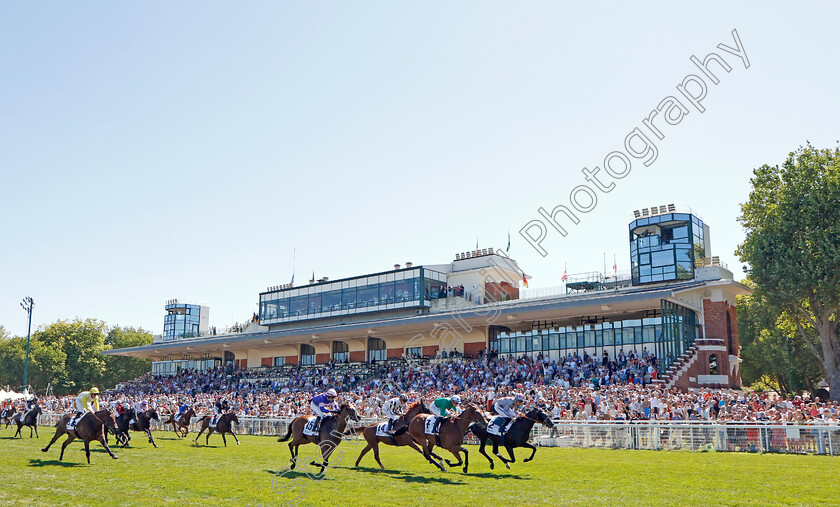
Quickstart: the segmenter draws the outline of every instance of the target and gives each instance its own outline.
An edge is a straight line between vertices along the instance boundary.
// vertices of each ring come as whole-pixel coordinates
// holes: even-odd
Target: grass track
[[[11,439],[12,430],[0,430],[0,476],[4,485],[1,505],[102,505],[102,498],[113,499],[120,505],[209,504],[282,505],[306,491],[299,505],[414,505],[439,503],[457,505],[498,503],[517,505],[840,505],[840,458],[836,457],[588,449],[539,449],[533,463],[516,462],[510,472],[498,463],[493,472],[477,447],[470,446],[470,474],[455,468],[446,473],[438,472],[414,451],[382,446],[381,457],[388,470],[380,470],[369,452],[358,469],[352,467],[364,444],[347,440],[338,447],[343,457],[321,478],[311,478],[313,470],[300,464],[297,471],[288,471],[288,447],[269,437],[239,437],[243,445],[223,447],[219,435],[211,437],[210,446],[196,446],[161,431],[155,434],[160,449],[155,449],[135,433],[133,449],[115,450],[120,459],[112,461],[97,442],[92,445],[91,466],[86,465],[82,443],[74,442],[66,450],[64,462],[57,461],[63,437],[46,454],[39,451],[52,438],[51,428],[43,428],[40,439]],[[301,446],[301,457],[311,461],[314,446]],[[517,460],[528,455],[521,449]]]

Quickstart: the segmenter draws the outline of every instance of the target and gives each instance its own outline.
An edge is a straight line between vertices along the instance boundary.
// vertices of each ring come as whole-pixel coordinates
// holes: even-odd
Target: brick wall
[[[486,344],[483,342],[474,342],[472,343],[464,343],[464,355],[471,358],[478,357],[478,352],[486,348]]]
[[[285,364],[290,365],[297,365],[298,363],[298,356],[296,355],[293,355],[289,356],[285,356]]]
[[[364,362],[366,358],[365,357],[365,352],[363,351],[350,351],[349,354],[349,361],[354,362]]]
[[[328,363],[330,358],[330,354],[328,353],[319,353],[321,354],[316,353],[316,363],[319,364],[324,364]]]
[[[513,287],[510,283],[502,281],[501,283],[493,282],[485,283],[485,293],[487,301],[502,301],[502,294],[506,294],[508,299],[512,300],[519,299],[519,287]]]

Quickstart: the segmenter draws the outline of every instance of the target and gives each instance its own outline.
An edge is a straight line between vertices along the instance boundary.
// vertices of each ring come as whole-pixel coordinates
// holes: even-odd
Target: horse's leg
[[[464,465],[463,472],[466,473],[468,472],[469,460],[469,454],[468,449],[462,446],[460,449],[464,454]]]
[[[159,448],[158,447],[154,441],[150,428],[147,428],[146,432],[147,432],[149,439],[149,443],[152,443],[155,448]]]
[[[527,442],[524,443],[520,445],[523,447],[528,448],[532,450],[532,451],[531,455],[523,460],[525,462],[529,462],[533,459],[536,452],[536,447],[533,445]]]
[[[98,440],[100,443],[106,450],[113,459],[118,459],[118,458],[112,451],[107,443],[106,439],[105,438],[105,432],[103,432],[103,434]]]
[[[53,443],[55,443],[59,437],[64,433],[57,429],[55,434],[51,440],[47,445],[47,446],[42,449],[42,452],[47,452]]]
[[[373,448],[374,458],[379,465],[381,469],[385,468],[380,459],[379,454],[379,444],[378,439],[374,442]]]
[[[90,464],[90,454],[89,443],[90,441],[86,439],[84,439],[84,444],[87,461],[88,464]]]
[[[428,456],[429,461],[436,465],[440,470],[445,472],[447,471],[443,464],[443,459],[439,456],[433,452],[435,444],[430,441],[432,440],[427,438],[426,440]],[[433,458],[437,460],[438,461],[433,461]]]
[[[294,469],[296,465],[296,452],[295,439],[293,439],[288,445],[290,452],[290,456],[291,456],[290,460],[291,466],[290,464],[290,469]]]
[[[16,436],[20,435],[22,426],[18,426],[17,429],[16,433],[14,434],[13,438],[18,437]],[[22,439],[22,434],[21,437]]]
[[[226,441],[225,432],[220,432],[220,434],[223,440],[224,446],[225,448],[226,446]],[[208,436],[209,438],[209,435]]]
[[[194,440],[194,442],[197,442],[198,439],[205,430],[205,428],[206,427],[202,426],[199,432]]]
[[[505,446],[510,457],[510,463],[514,463],[515,462],[515,458],[514,451],[513,452],[514,447],[509,444]]]
[[[38,434],[37,426],[37,422],[34,427],[33,426],[36,438],[37,439],[39,439],[40,438]]]
[[[486,438],[480,441],[480,445],[479,452],[487,458],[490,463],[490,467],[492,471],[494,468],[494,460],[487,454],[485,449],[486,447],[487,440]]]
[[[177,423],[175,423],[174,421],[172,422],[173,430],[176,434],[176,435],[179,439],[182,438]]]
[[[355,463],[355,466],[358,467],[362,457],[372,449],[372,443],[368,442],[366,447],[362,450]]]
[[[30,438],[34,437],[33,436],[33,428],[34,427],[30,426]]]
[[[206,438],[205,445],[209,445],[209,436],[214,432],[214,428],[210,427],[212,428],[208,428],[208,433],[206,434]]]
[[[68,433],[67,434],[68,438],[65,441],[62,446],[60,456],[60,461],[63,460],[63,456],[65,449],[75,438],[72,434]]]
[[[456,457],[458,461],[454,463],[448,459],[444,460],[449,467],[455,467],[463,465],[463,460],[461,456],[460,449],[462,448],[456,448],[455,450],[447,449],[452,454]]]
[[[498,449],[499,443],[496,439],[492,439],[493,443],[493,454],[501,460],[505,465],[507,469],[510,469],[510,465],[507,459],[505,458],[500,454]]]
[[[237,436],[235,434],[231,429],[229,432],[234,438],[237,444],[237,445],[241,445],[239,441],[238,440]]]

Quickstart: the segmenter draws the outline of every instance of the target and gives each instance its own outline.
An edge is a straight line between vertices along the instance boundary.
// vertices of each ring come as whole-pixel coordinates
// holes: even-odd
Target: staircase
[[[678,379],[688,372],[689,368],[697,361],[697,348],[693,343],[682,355],[673,362],[661,377],[652,381],[654,385],[668,389],[674,386]]]

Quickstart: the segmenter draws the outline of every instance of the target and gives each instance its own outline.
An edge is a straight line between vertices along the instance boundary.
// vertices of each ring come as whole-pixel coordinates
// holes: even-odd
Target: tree
[[[765,299],[755,293],[738,297],[738,335],[741,346],[742,368],[742,378],[745,385],[762,384],[788,396],[805,389],[814,392],[817,388],[815,384],[822,376],[822,367],[807,348],[790,318],[784,313],[770,306]],[[749,277],[742,283],[755,290],[755,285]]]
[[[782,315],[786,315],[807,349],[820,364],[834,400],[840,400],[840,345],[838,341],[840,304],[840,196],[840,148],[818,150],[809,144],[791,153],[781,167],[764,165],[755,170],[749,200],[741,206],[742,215],[738,218],[746,231],[746,240],[738,247],[737,255],[752,268],[751,279],[755,282],[756,294]]]
[[[106,355],[105,360],[104,376],[99,383],[109,388],[119,383],[139,377],[151,371],[151,359],[122,356]],[[105,338],[105,349],[115,349],[147,345],[153,343],[153,335],[147,331],[130,327],[122,328],[114,325],[108,332]]]

